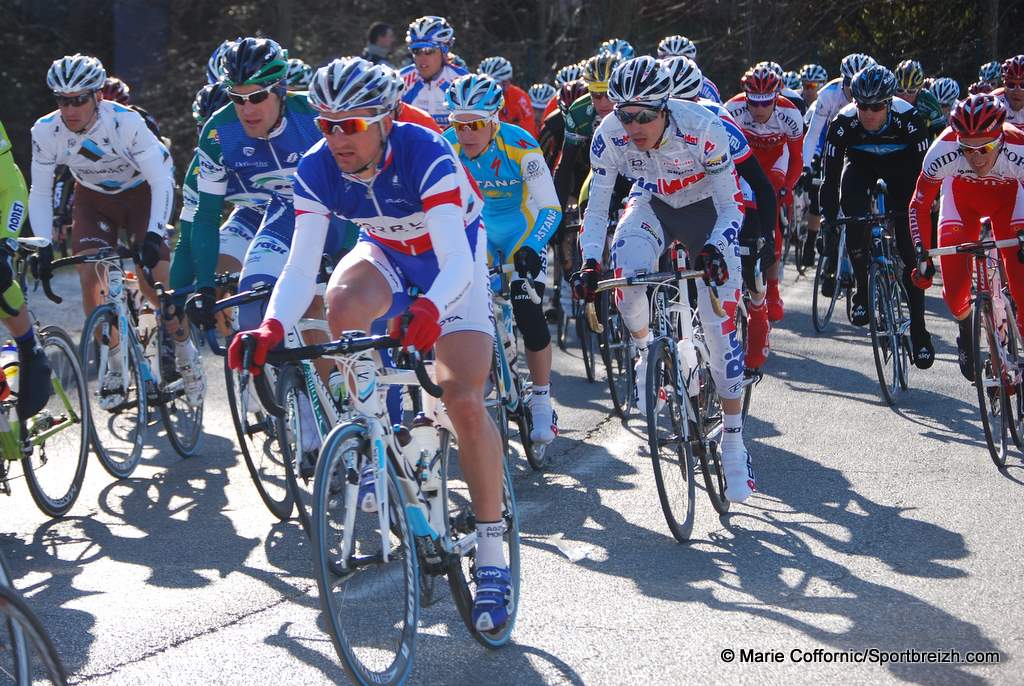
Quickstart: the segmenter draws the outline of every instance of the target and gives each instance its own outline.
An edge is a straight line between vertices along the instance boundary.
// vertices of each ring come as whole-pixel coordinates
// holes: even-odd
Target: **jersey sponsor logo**
[[[499,174],[501,165],[501,158],[496,157],[490,167],[492,171],[493,171],[495,175]]]
[[[618,147],[623,147],[629,144],[629,136],[625,135],[621,137],[612,137],[612,144]]]
[[[295,170],[294,168],[291,168],[256,174],[252,176],[251,181],[254,186],[271,192],[290,196],[292,193],[292,181]]]
[[[288,248],[280,243],[279,241],[271,240],[261,240],[255,242],[253,245],[254,254],[259,251],[267,251],[283,255],[288,253]]]
[[[645,160],[638,158],[631,158],[629,161],[630,168],[632,172],[637,172],[645,170]]]
[[[716,147],[714,142],[709,140],[705,142],[704,147],[704,154],[706,155],[712,152]]]
[[[477,182],[480,187],[484,189],[502,188],[521,185],[522,180],[517,178],[511,179],[500,179],[482,180],[478,180]]]
[[[690,133],[684,133],[683,138],[684,142],[690,145],[698,145],[698,138]]]
[[[595,157],[600,158],[606,149],[606,144],[602,136],[595,136],[592,143],[591,152]]]
[[[96,162],[100,160],[104,157],[105,153],[97,144],[90,140],[88,138],[82,142],[81,146],[76,153],[91,161]]]
[[[298,152],[291,152],[286,159],[286,163],[293,164],[297,162],[300,156]]]
[[[951,150],[951,151],[939,156],[929,164],[926,172],[928,176],[935,176],[946,166],[957,161],[961,156],[960,150]]]
[[[526,175],[531,178],[541,175],[542,168],[539,160],[533,159],[527,163],[526,171]]]
[[[219,135],[217,129],[213,127],[207,135],[207,139],[219,143]]]
[[[15,200],[11,206],[7,228],[8,232],[16,234],[18,231],[22,220],[25,214],[25,207],[21,201]]]
[[[533,145],[527,141],[521,138],[519,138],[516,144],[520,147],[524,149],[529,149],[533,147]]]
[[[252,157],[255,153],[255,148],[250,146],[243,146],[242,149],[243,154],[247,157]]]
[[[727,154],[723,154],[708,160],[704,163],[704,165],[706,172],[714,174],[728,167],[730,159]]]

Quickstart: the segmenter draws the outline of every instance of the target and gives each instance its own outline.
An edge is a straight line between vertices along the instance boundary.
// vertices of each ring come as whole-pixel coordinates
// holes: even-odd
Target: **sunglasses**
[[[914,95],[919,93],[920,89],[913,89],[909,90],[901,89],[896,89],[895,92],[896,95],[904,96],[905,95]]]
[[[438,52],[438,48],[430,47],[426,47],[424,48],[415,48],[410,51],[413,56],[429,56],[434,54]]]
[[[1002,142],[1002,136],[1001,136],[989,142],[975,146],[968,145],[962,142],[957,143],[962,154],[978,154],[983,155],[988,154],[998,149]]]
[[[1024,81],[1004,81],[1004,85],[1005,89],[1010,90],[1024,90]]]
[[[802,82],[803,87],[804,89],[813,90],[819,88],[820,83],[816,82]]]
[[[484,129],[491,120],[490,118],[483,118],[470,121],[461,121],[450,117],[449,121],[452,127],[458,132],[478,131]]]
[[[760,101],[753,101],[748,99],[747,104],[749,108],[767,108],[773,105],[775,102],[774,100]]]
[[[622,124],[626,125],[631,123],[646,124],[653,122],[660,116],[662,109],[645,108],[632,113],[617,109],[615,111],[616,116]]]
[[[885,110],[889,106],[889,102],[875,103],[858,103],[856,105],[858,110],[863,111],[880,112]]]
[[[587,89],[590,95],[592,100],[603,100],[608,98],[608,95],[606,91],[600,91],[600,92]]]
[[[93,99],[93,93],[90,92],[71,97],[55,94],[55,96],[58,107],[79,107]]]
[[[326,136],[336,135],[339,131],[344,135],[349,136],[364,132],[369,129],[371,124],[381,121],[388,113],[387,112],[368,118],[358,117],[352,117],[339,120],[334,120],[316,116],[315,121],[320,131]]]
[[[267,87],[249,94],[239,94],[229,90],[227,94],[232,103],[239,106],[244,106],[247,102],[252,104],[257,105],[265,101],[270,95],[276,84]]]

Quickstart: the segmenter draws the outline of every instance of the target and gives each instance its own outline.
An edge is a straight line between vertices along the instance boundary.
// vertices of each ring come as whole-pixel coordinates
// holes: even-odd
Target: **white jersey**
[[[803,145],[803,158],[804,166],[810,166],[816,156],[820,157],[829,124],[839,111],[850,102],[843,90],[843,81],[841,77],[832,80],[820,89],[817,99],[808,110],[807,117],[807,129]]]
[[[427,112],[434,120],[442,130],[447,129],[449,112],[446,105],[445,96],[449,86],[457,77],[467,74],[466,70],[446,63],[432,80],[425,82],[414,64],[407,65],[400,72],[405,84],[405,89],[402,95],[402,100]]]
[[[55,166],[66,165],[78,183],[94,191],[113,195],[148,182],[151,193],[149,231],[164,235],[173,202],[174,186],[172,161],[167,149],[147,126],[138,112],[112,101],[100,100],[96,120],[86,132],[74,133],[67,128],[58,110],[38,119],[31,131],[33,150],[31,168],[31,188],[29,202],[29,214],[35,236],[50,236],[53,218],[52,190]]]
[[[644,152],[635,147],[616,116],[606,117],[596,129],[591,145],[591,163],[592,175],[589,202],[585,213],[580,241],[584,259],[601,260],[604,249],[608,210],[618,173],[634,182],[632,192],[650,195],[677,209],[709,198],[713,200],[718,215],[708,242],[719,240],[729,228],[738,231],[742,218],[741,197],[730,150],[729,135],[718,115],[696,102],[670,100],[667,106],[669,120],[658,148]]]
[[[1019,127],[1024,126],[1024,108],[1017,110],[1013,110],[1011,105],[1006,97],[1004,88],[999,88],[993,92],[993,95],[1000,100],[1006,109],[1007,113],[1006,121]]]

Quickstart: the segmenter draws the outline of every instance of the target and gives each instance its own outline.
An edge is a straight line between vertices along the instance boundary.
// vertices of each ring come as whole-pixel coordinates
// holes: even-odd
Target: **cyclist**
[[[444,99],[445,93],[452,80],[468,72],[463,68],[454,66],[448,58],[454,39],[454,30],[445,18],[429,15],[415,20],[409,26],[406,38],[414,62],[399,71],[405,81],[406,89],[402,97],[404,102],[415,105],[430,114],[441,129],[446,128],[448,113]]]
[[[1001,74],[1001,63],[995,60],[984,64],[979,68],[978,77],[978,83],[987,84],[993,89],[998,88],[1001,84],[1002,77]]]
[[[328,318],[332,331],[368,330],[375,319],[408,311],[412,319],[401,336],[403,345],[426,351],[436,346],[438,383],[444,388],[444,402],[458,436],[461,465],[470,487],[479,535],[473,621],[479,631],[490,631],[505,625],[512,587],[502,546],[502,454],[497,430],[484,405],[484,387],[492,361],[493,334],[486,268],[486,239],[480,219],[483,200],[445,139],[421,127],[392,121],[393,91],[370,76],[362,79],[356,72],[361,63],[334,61],[316,72],[311,92],[326,137],[303,156],[296,174],[296,244],[277,283],[263,324],[253,332],[259,342],[253,360],[260,365],[268,351],[283,341],[284,332],[301,317],[311,299],[331,216],[338,215],[360,224],[360,242],[335,268],[327,293]],[[229,351],[229,364],[241,366],[239,345]],[[422,290],[411,302],[407,293],[412,285]]]
[[[698,306],[710,353],[710,364],[723,409],[722,459],[730,501],[744,502],[755,486],[742,436],[743,349],[737,339],[733,316],[719,317],[711,307],[709,283],[716,284],[726,313],[733,313],[740,290],[740,263],[737,239],[743,217],[740,192],[730,152],[730,139],[720,118],[698,103],[670,99],[672,88],[671,76],[652,56],[631,59],[617,67],[609,84],[609,94],[615,104],[615,116],[606,117],[596,129],[591,146],[592,194],[584,216],[581,239],[584,267],[575,279],[579,296],[592,301],[602,267],[608,210],[617,174],[628,175],[634,183],[626,208],[614,233],[611,263],[617,276],[657,270],[659,259],[672,240],[682,241],[697,268],[705,270],[706,280],[698,283]],[[641,354],[635,368],[639,409],[645,413],[647,349],[652,341],[645,287],[628,287],[617,294],[617,307]]]
[[[947,77],[936,78],[928,90],[932,94],[939,104],[942,116],[942,123],[945,127],[950,112],[952,108],[958,100],[960,95],[960,87],[954,79]]]
[[[206,69],[207,84],[214,84],[219,82],[222,78],[224,74],[222,60],[223,56],[235,41],[231,40],[225,40],[215,48],[207,62]]]
[[[3,258],[0,264],[0,317],[14,338],[18,350],[20,383],[17,404],[17,413],[23,424],[45,406],[51,394],[50,368],[47,356],[37,343],[25,301],[24,294],[14,277],[12,266],[9,259]],[[0,121],[0,240],[8,240],[19,236],[25,223],[28,209],[27,193],[24,178],[14,161],[11,143]],[[0,379],[0,395],[6,397],[9,391],[5,377]],[[48,254],[52,256],[52,248],[48,248]]]
[[[1017,55],[1004,61],[1001,68],[1002,87],[993,92],[1004,105],[1007,115],[1007,121],[1017,126],[1024,126],[1024,55]]]
[[[442,130],[431,115],[417,106],[402,101],[401,97],[405,90],[405,81],[398,71],[385,64],[378,62],[383,67],[387,68],[387,72],[393,83],[393,87],[397,90],[396,107],[394,115],[396,121],[414,123],[425,127],[439,134]]]
[[[1024,133],[1007,122],[1004,104],[992,95],[979,93],[957,104],[950,116],[950,125],[928,149],[909,208],[910,227],[917,255],[913,278],[922,289],[930,287],[934,270],[933,261],[923,255],[931,246],[931,207],[936,196],[940,196],[939,229],[939,247],[978,240],[981,217],[991,217],[994,239],[1014,238],[1024,227],[1024,190],[1021,185],[1024,175]],[[968,255],[944,255],[939,258],[943,275],[943,298],[960,327],[957,341],[961,373],[970,381],[974,380],[972,341],[973,327],[971,314],[972,264]],[[1003,248],[1000,252],[1012,297],[1019,304],[1024,302],[1024,267],[1018,258],[1016,248]],[[1024,336],[1024,325],[1018,317],[1018,324]]]
[[[104,85],[100,92],[104,100],[110,100],[126,106],[130,104],[130,88],[125,82],[118,78],[114,77],[108,77],[105,81]]]
[[[531,103],[533,109],[535,130],[539,133],[542,127],[543,119],[543,115],[548,106],[553,102],[557,103],[557,93],[555,87],[550,84],[544,83],[535,83],[529,88],[528,93]]]
[[[628,41],[618,38],[605,40],[599,47],[596,54],[613,54],[618,56],[620,60],[625,60],[632,59],[635,55],[635,51],[632,45]]]
[[[778,77],[780,84],[780,88],[779,93],[797,107],[802,120],[806,112],[807,107],[802,97],[796,90],[786,83],[785,77],[786,73],[779,63],[771,61],[763,61],[756,64],[752,69],[756,69],[762,67],[769,69]]]
[[[29,206],[32,225],[36,233],[45,236],[53,226],[53,182],[56,165],[67,165],[75,179],[75,200],[72,218],[72,246],[75,254],[92,254],[103,248],[114,248],[122,229],[138,255],[138,263],[152,271],[153,279],[167,284],[169,251],[164,237],[174,194],[173,168],[169,152],[135,111],[99,96],[107,76],[101,62],[94,57],[77,54],[56,59],[47,72],[47,84],[55,96],[59,109],[38,119],[32,129],[33,151]],[[111,393],[101,393],[101,407],[113,407],[124,402],[120,360],[115,339],[102,387]],[[104,301],[100,276],[92,263],[78,266],[85,316]],[[154,304],[158,302],[149,284],[140,279],[140,288]]]
[[[920,62],[913,60],[904,60],[898,64],[894,72],[897,82],[895,95],[905,100],[916,107],[919,113],[928,123],[929,132],[933,137],[945,128],[945,118],[940,105],[932,93],[923,89],[924,81],[924,72]]]
[[[991,84],[987,82],[978,81],[969,85],[968,90],[968,95],[984,94],[991,93],[994,89]]]
[[[554,78],[556,93],[547,104],[541,117],[541,122],[545,121],[547,118],[559,108],[559,104],[558,99],[563,87],[568,83],[577,81],[581,79],[583,74],[583,69],[580,63],[565,66],[558,70]]]
[[[741,81],[743,92],[733,97],[725,105],[744,133],[758,162],[769,178],[780,201],[779,205],[791,203],[793,190],[803,170],[802,151],[803,120],[794,104],[780,93],[781,80],[775,71],[767,66],[759,66],[746,73]],[[769,321],[780,322],[784,316],[784,307],[779,290],[780,266],[776,263],[767,271],[767,309]],[[773,222],[775,257],[780,259],[783,240],[779,223],[777,219]]]
[[[850,82],[857,72],[876,63],[872,57],[859,53],[852,53],[843,58],[840,69],[841,75],[826,84],[819,92],[805,119],[806,125],[802,155],[804,166],[804,184],[811,200],[807,220],[808,233],[802,254],[803,266],[813,267],[815,262],[815,249],[821,221],[819,191],[813,180],[820,179],[820,165],[822,150],[829,124],[842,108],[851,103]]]
[[[818,97],[819,88],[828,81],[827,72],[824,67],[818,64],[810,63],[802,66],[799,72],[799,76],[801,84],[800,93],[809,108],[811,107]],[[805,113],[805,122],[807,117]]]
[[[556,96],[557,111],[546,116],[542,123],[539,142],[549,168],[554,171],[558,163],[564,143],[565,125],[565,115],[572,103],[587,94],[587,87],[581,79],[562,84]],[[585,156],[577,155],[577,166],[576,177],[585,177],[588,166],[585,162]]]
[[[887,190],[887,206],[901,210],[909,204],[913,189],[929,139],[926,123],[909,103],[895,96],[896,80],[892,72],[880,64],[860,70],[851,82],[851,91],[855,102],[843,108],[830,125],[827,136],[820,198],[822,214],[829,225],[835,225],[840,209],[847,218],[870,214],[869,197],[878,180],[884,180]],[[909,298],[912,356],[918,369],[928,369],[934,361],[934,350],[924,319],[924,294],[911,280],[911,271],[915,262],[915,252],[906,217],[901,213],[894,216],[893,227],[898,249],[903,262],[903,282]],[[865,225],[849,224],[846,228],[847,242],[856,280],[856,291],[852,300],[851,318],[854,325],[863,326],[869,322],[868,299],[869,241]],[[827,250],[829,265],[822,291],[829,297],[835,287],[836,250],[834,232],[830,232]]]
[[[520,88],[512,83],[513,71],[512,64],[504,57],[497,56],[485,58],[478,66],[477,73],[489,76],[499,84],[503,92],[505,103],[499,116],[501,121],[513,124],[528,131],[534,137],[538,136],[533,113],[533,105],[528,94]]]
[[[657,49],[658,59],[679,56],[687,57],[696,63],[697,47],[691,40],[684,36],[678,35],[672,35],[661,40]],[[721,104],[721,98],[718,87],[704,75],[704,81],[701,86],[700,96]]]
[[[302,60],[297,58],[289,58],[286,77],[287,87],[289,92],[300,91],[308,91],[309,85],[312,78],[313,70],[311,66],[307,64]]]
[[[446,95],[452,124],[444,135],[484,196],[483,221],[486,231],[488,252],[493,263],[499,258],[514,265],[519,276],[528,275],[536,292],[543,297],[546,274],[546,246],[553,236],[561,218],[560,206],[551,176],[538,145],[526,131],[509,123],[498,121],[503,99],[501,86],[487,75],[466,75],[454,81]],[[533,386],[530,408],[533,421],[530,440],[544,444],[550,443],[557,434],[557,418],[551,405],[550,383],[552,354],[550,334],[541,304],[530,302],[523,279],[512,280],[511,298],[516,325],[522,334]]]
[[[756,276],[757,272],[766,273],[775,261],[776,192],[757,158],[753,156],[746,137],[725,106],[698,96],[704,80],[699,69],[691,59],[680,56],[663,59],[662,63],[670,73],[673,84],[672,98],[697,102],[719,116],[729,136],[730,152],[738,175],[746,209],[738,243],[747,250],[741,257],[743,279],[750,295],[750,306],[748,310],[748,331],[745,364],[748,369],[757,370],[765,364],[769,350],[770,324],[765,303],[765,295]]]

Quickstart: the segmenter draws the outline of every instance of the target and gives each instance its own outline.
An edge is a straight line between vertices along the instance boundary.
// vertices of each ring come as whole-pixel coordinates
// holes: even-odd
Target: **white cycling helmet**
[[[47,72],[47,84],[53,93],[60,94],[65,94],[83,91],[96,91],[102,89],[106,81],[107,76],[104,67],[98,58],[77,53],[71,56],[66,56],[54,61]]]
[[[860,53],[851,53],[842,59],[840,71],[845,83],[849,83],[855,74],[866,67],[873,66],[877,63],[875,59],[867,55]]]
[[[761,68],[765,68],[775,73],[782,81],[785,72],[779,63],[772,61],[761,61],[754,65],[753,69]]]
[[[672,83],[672,89],[671,98],[690,100],[698,96],[704,81],[701,70],[691,58],[684,56],[675,56],[660,60],[663,67],[669,72]]]
[[[427,15],[414,20],[408,27],[406,39],[410,49],[434,47],[440,48],[447,53],[455,41],[455,31],[445,18],[439,16]]]
[[[477,69],[478,73],[489,76],[499,83],[501,83],[512,80],[513,76],[513,68],[511,62],[503,57],[496,56],[483,59],[480,63]]]
[[[785,71],[782,75],[782,80],[785,87],[795,91],[799,89],[802,84],[799,74],[795,71]]]
[[[608,86],[608,96],[617,105],[641,105],[649,107],[662,107],[672,95],[672,80],[668,71],[654,57],[642,56],[625,61],[616,66],[611,75]]]
[[[680,56],[686,57],[695,60],[697,53],[697,47],[691,40],[684,36],[680,35],[673,35],[662,39],[657,48],[657,55],[659,59]]]
[[[538,83],[531,86],[528,92],[532,106],[536,109],[545,109],[557,92],[553,85],[545,83]]]
[[[959,98],[960,94],[960,88],[958,84],[954,79],[947,77],[942,77],[935,80],[930,89],[931,93],[942,106],[951,106],[955,104]]]
[[[556,74],[554,79],[557,88],[560,88],[567,83],[580,79],[583,74],[583,67],[579,64],[572,64],[560,68]]]
[[[815,83],[822,84],[828,81],[828,77],[827,72],[824,67],[818,64],[810,63],[802,66],[799,73],[800,78],[802,83]]]
[[[375,65],[360,57],[349,57],[334,60],[316,71],[309,88],[309,102],[316,110],[333,112],[369,108],[384,110],[393,110],[397,103],[396,97],[397,93],[392,74],[393,70],[384,65]]]
[[[464,75],[459,77],[451,83],[445,95],[446,105],[449,111],[455,113],[470,113],[485,117],[495,116],[504,105],[504,99],[501,87],[494,79],[487,75],[478,73]]]

